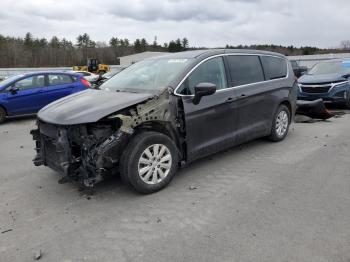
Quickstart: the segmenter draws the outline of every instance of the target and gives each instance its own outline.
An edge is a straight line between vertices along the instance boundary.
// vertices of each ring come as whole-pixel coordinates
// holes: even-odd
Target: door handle
[[[226,103],[230,103],[236,101],[237,99],[238,98],[229,97],[228,99],[227,97]]]

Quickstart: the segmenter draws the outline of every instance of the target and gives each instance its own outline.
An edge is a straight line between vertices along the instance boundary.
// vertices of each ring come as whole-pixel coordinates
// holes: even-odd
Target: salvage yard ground
[[[28,118],[11,120],[0,126],[0,261],[30,261],[41,251],[40,261],[239,261],[315,261],[350,262],[350,113],[341,117],[319,122],[294,124],[287,139],[279,143],[272,143],[261,139],[199,161],[181,170],[170,185],[159,193],[145,196],[134,193],[120,182],[120,178],[112,178],[96,186],[93,192],[82,191],[77,184],[57,184],[58,176],[50,169],[43,167],[34,167],[31,161],[34,155],[34,147],[29,131],[34,125],[34,118]]]

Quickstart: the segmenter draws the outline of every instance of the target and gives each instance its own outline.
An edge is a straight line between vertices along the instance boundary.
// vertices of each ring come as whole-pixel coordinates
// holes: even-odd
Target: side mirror
[[[10,94],[16,94],[19,90],[19,88],[14,86],[13,86],[8,90],[12,93]]]
[[[200,101],[203,96],[208,96],[214,94],[216,91],[217,87],[215,84],[209,83],[200,83],[196,85],[194,89],[195,92],[193,100],[193,104],[197,105]]]

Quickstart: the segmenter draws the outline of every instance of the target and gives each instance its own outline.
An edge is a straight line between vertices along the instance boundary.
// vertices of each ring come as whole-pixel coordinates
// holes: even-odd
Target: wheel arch
[[[163,134],[167,136],[172,140],[173,140],[178,150],[179,155],[181,160],[182,159],[184,155],[184,151],[181,145],[180,136],[180,135],[172,125],[170,122],[162,121],[149,121],[144,123],[143,123],[136,127],[134,136],[140,132],[149,131],[157,132]]]
[[[8,112],[6,107],[2,104],[0,104],[0,108],[2,108],[5,112],[7,116],[8,114]]]

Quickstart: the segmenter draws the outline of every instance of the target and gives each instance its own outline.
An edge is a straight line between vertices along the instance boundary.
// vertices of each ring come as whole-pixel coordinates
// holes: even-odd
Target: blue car
[[[322,98],[325,103],[331,103],[344,105],[350,109],[350,60],[328,60],[330,61],[321,62],[315,65],[309,72],[298,79],[299,84],[299,88],[298,99],[303,100],[308,100],[310,101]]]
[[[0,82],[0,123],[5,121],[8,116],[13,116],[31,114],[35,113],[48,104],[58,99],[77,92],[85,90],[91,87],[89,82],[83,78],[81,74],[57,72],[35,72],[37,73],[32,73],[14,76],[6,79]]]

